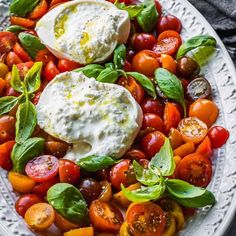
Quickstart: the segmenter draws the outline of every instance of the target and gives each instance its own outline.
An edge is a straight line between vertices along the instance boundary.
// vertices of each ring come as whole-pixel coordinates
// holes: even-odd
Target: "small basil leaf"
[[[134,18],[143,10],[144,6],[142,4],[140,5],[130,5],[126,6],[124,2],[120,3],[117,0],[117,3],[115,3],[116,7],[122,10],[124,10],[128,12],[129,16],[130,19],[132,20]]]
[[[14,33],[16,33],[22,31],[27,30],[27,29],[21,26],[17,25],[12,25],[8,27],[7,26],[6,31],[8,31]]]
[[[177,60],[182,57],[187,53],[192,50],[201,47],[210,46],[215,48],[217,44],[216,40],[214,37],[207,35],[199,35],[194,37],[193,37],[189,39],[181,45],[179,49],[178,48],[177,57],[176,55]]]
[[[77,188],[70,184],[64,183],[59,183],[54,185],[48,190],[47,195],[47,200],[53,207],[56,211],[57,211],[68,220],[78,224],[84,223],[88,223],[88,211],[86,202],[83,197],[81,193]]]
[[[31,34],[23,32],[21,32],[18,36],[19,39],[21,44],[23,47],[32,58],[35,58],[36,54],[41,50],[46,48],[45,47],[40,41],[39,38]]]
[[[105,68],[108,68],[115,69],[115,65],[111,62],[105,64]]]
[[[29,93],[32,93],[36,91],[40,88],[41,82],[41,76],[42,62],[36,62],[30,69],[27,73],[24,79],[24,81],[26,88]]]
[[[77,163],[77,165],[79,165],[81,169],[82,169],[89,172],[95,172],[97,171],[108,167],[119,162],[121,160],[115,160],[111,157],[107,156],[102,156],[93,155],[80,159]]]
[[[150,164],[149,164],[151,169],[155,170],[156,169],[160,170],[162,176],[169,176],[173,174],[174,172],[175,166],[175,162],[173,156],[173,152],[171,147],[170,142],[168,138],[165,138],[165,140],[164,144],[161,148],[159,152],[151,159]]]
[[[158,13],[156,9],[155,2],[152,0],[146,0],[144,3],[144,8],[137,16],[137,20],[139,24],[143,31],[148,33],[152,31],[155,27],[157,22],[158,17]]]
[[[152,200],[157,200],[162,194],[165,190],[165,186],[160,184],[161,185],[155,185],[147,187],[142,187],[139,189],[131,191],[126,188],[125,188],[123,184],[121,184],[121,186],[122,192],[127,199],[133,202],[138,202],[136,203],[142,202],[146,202]]]
[[[100,65],[96,64],[90,64],[84,67],[73,70],[76,72],[83,72],[84,75],[90,78],[92,77],[96,79],[101,72],[103,69],[104,71],[104,67]]]
[[[184,92],[183,87],[181,82],[175,75],[171,73],[167,70],[163,68],[158,68],[155,72],[155,79],[157,83],[159,88],[163,94],[167,97],[176,101],[182,106],[184,110],[184,114],[186,115],[186,106],[184,98]]]
[[[7,113],[15,107],[19,102],[23,95],[19,97],[12,96],[8,96],[2,97],[0,99],[0,115],[5,114]]]
[[[149,78],[142,74],[137,72],[126,72],[126,74],[131,76],[140,83],[147,93],[153,97],[156,98],[156,93],[155,88],[152,82]]]
[[[192,56],[199,65],[202,66],[206,65],[209,60],[215,55],[216,49],[216,48],[209,46],[204,46],[199,48],[193,52],[192,51]]]
[[[126,48],[124,44],[119,44],[121,45],[118,45],[114,51],[113,61],[116,69],[123,69],[125,63],[126,55]]]
[[[118,78],[118,72],[115,70],[111,68],[107,68],[101,71],[101,72],[96,79],[97,81],[107,83],[115,83]]]
[[[16,65],[13,65],[12,70],[12,74],[10,82],[12,88],[16,91],[21,93],[23,92],[22,83],[21,79],[20,78],[19,71]]]
[[[36,117],[36,110],[34,105],[30,101],[26,100],[25,102],[19,105],[16,115],[17,120],[16,125],[16,137],[15,139],[17,143],[22,143],[28,139],[32,134],[34,130],[36,123],[37,118]]]
[[[160,178],[160,177],[156,172],[151,169],[146,169],[141,166],[138,162],[134,161],[133,162],[133,167],[136,175],[136,179],[141,183],[147,186],[151,186],[157,184],[159,182]]]
[[[20,173],[24,173],[25,167],[28,161],[35,157],[40,155],[43,154],[44,150],[44,139],[42,138],[35,137],[27,140],[22,144],[18,144],[18,143],[15,144],[11,153],[11,159],[13,163],[13,170]]]
[[[11,4],[10,5],[10,12],[18,16],[25,17],[30,13],[39,2],[41,0],[13,0]]]

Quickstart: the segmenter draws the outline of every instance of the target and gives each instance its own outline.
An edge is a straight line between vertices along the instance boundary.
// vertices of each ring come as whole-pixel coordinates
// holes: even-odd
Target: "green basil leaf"
[[[30,101],[26,100],[25,102],[19,105],[16,115],[17,120],[16,123],[16,137],[15,139],[17,143],[22,143],[28,139],[32,134],[34,130],[36,123],[37,119],[36,114],[36,110],[34,105]]]
[[[137,16],[137,20],[139,24],[143,31],[148,33],[151,32],[152,32],[156,25],[158,17],[158,13],[156,9],[155,2],[152,0],[146,0],[144,3],[144,8]]]
[[[206,65],[211,58],[215,55],[216,49],[215,47],[208,46],[204,46],[199,48],[193,52],[192,51],[192,56],[194,59],[201,67]]]
[[[47,200],[53,207],[56,211],[57,211],[68,220],[78,224],[85,223],[89,222],[88,215],[88,211],[86,202],[83,197],[81,193],[77,188],[70,184],[64,183],[59,183],[54,185],[48,190],[47,195]]]
[[[130,19],[132,20],[134,18],[143,10],[144,6],[142,4],[138,5],[130,5],[126,6],[124,2],[119,3],[118,0],[115,4],[116,7],[122,10],[124,10],[128,12],[129,16]]]
[[[11,4],[10,5],[10,12],[18,16],[25,17],[30,13],[39,2],[41,0],[13,0]]]
[[[103,70],[102,70],[96,79],[97,81],[107,83],[115,83],[118,78],[118,72],[115,70],[111,68],[107,68]]]
[[[155,72],[155,79],[162,93],[167,97],[176,101],[182,106],[184,110],[184,114],[186,115],[186,106],[184,98],[184,92],[183,87],[181,82],[175,75],[171,73],[167,70],[163,68],[158,68]]]
[[[115,67],[114,63],[110,62],[105,64],[105,68],[108,68],[115,69]]]
[[[96,79],[104,68],[103,66],[96,64],[90,64],[86,66],[81,68],[75,69],[74,72],[83,72],[84,75],[90,78],[92,77]]]
[[[6,31],[8,31],[14,33],[16,33],[22,31],[27,30],[27,29],[21,26],[17,25],[12,25],[8,27],[7,26]]]
[[[45,46],[40,42],[39,38],[31,34],[23,32],[21,32],[18,36],[19,39],[22,46],[32,58],[35,58],[36,55],[40,50],[45,49]]]
[[[19,144],[17,143],[15,144],[11,153],[11,159],[13,163],[13,170],[20,173],[24,173],[25,171],[25,166],[29,160],[42,154],[43,154],[44,150],[44,139],[42,138],[36,137],[26,140],[23,144]]]
[[[156,98],[156,93],[154,85],[150,79],[144,75],[140,73],[136,72],[126,72],[126,74],[131,76],[140,83],[147,93],[150,95],[154,98]]]
[[[121,45],[118,45],[114,51],[113,61],[116,69],[123,69],[125,63],[126,55],[126,48],[124,44],[119,44]]]
[[[36,91],[40,88],[41,82],[41,71],[43,64],[42,62],[35,62],[34,64],[27,73],[24,79],[24,81],[26,88],[29,93],[32,93]]]
[[[1,97],[0,100],[0,115],[5,114],[7,113],[15,107],[19,102],[22,97],[23,96],[18,97],[12,96],[4,96],[6,97]]]
[[[10,82],[12,88],[16,91],[21,93],[23,92],[22,83],[19,73],[19,71],[16,65],[13,65],[12,70],[12,74]]]
[[[194,186],[184,181],[177,179],[167,179],[166,181],[166,185],[171,197],[181,204],[182,205],[188,207],[203,207],[209,205],[213,205],[216,201],[214,196],[211,192],[206,189]]]
[[[93,155],[80,159],[77,163],[77,165],[79,165],[81,169],[82,169],[89,172],[95,172],[97,171],[108,167],[119,162],[121,160],[116,160],[109,156],[102,156]]]
[[[181,45],[179,49],[178,50],[176,58],[178,59],[182,57],[187,53],[192,50],[201,47],[210,46],[215,48],[217,44],[216,40],[214,37],[207,35],[200,35],[193,37],[189,39]]]
[[[150,169],[146,169],[141,166],[138,162],[134,160],[133,163],[133,167],[136,175],[136,179],[141,183],[147,186],[151,186],[156,184],[160,181],[160,177],[154,170]]]
[[[161,148],[159,152],[152,158],[149,165],[151,169],[155,170],[156,169],[160,170],[162,176],[169,176],[173,174],[174,172],[175,166],[175,162],[173,156],[173,152],[171,147],[170,142],[168,138],[165,138],[165,140],[164,144]]]
[[[160,184],[161,185],[155,185],[147,187],[141,187],[140,189],[129,191],[131,190],[126,189],[122,183],[121,186],[122,192],[127,199],[133,202],[138,202],[136,203],[142,202],[146,202],[152,200],[157,200],[162,194],[165,190],[165,186]]]

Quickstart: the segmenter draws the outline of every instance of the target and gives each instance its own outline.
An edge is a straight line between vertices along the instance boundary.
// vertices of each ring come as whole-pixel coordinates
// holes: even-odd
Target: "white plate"
[[[212,208],[204,208],[189,222],[186,228],[181,233],[182,236],[200,236],[208,236],[212,235],[217,236],[223,235],[227,231],[234,216],[236,207],[236,196],[235,192],[236,186],[236,72],[233,63],[222,42],[210,25],[205,19],[190,3],[185,0],[160,0],[166,10],[171,13],[177,16],[181,19],[183,26],[182,34],[184,39],[200,34],[209,34],[213,36],[217,39],[218,45],[216,56],[202,71],[211,84],[213,92],[213,98],[220,110],[220,114],[216,123],[225,127],[230,131],[230,138],[226,146],[215,151],[214,154],[214,176],[209,188],[215,195],[218,203]],[[0,170],[0,236],[11,236],[15,235],[22,236],[27,236],[34,235],[26,226],[21,218],[16,213],[14,209],[15,195],[7,180],[5,171]],[[8,0],[0,0],[0,27],[4,28],[7,24],[8,4]]]

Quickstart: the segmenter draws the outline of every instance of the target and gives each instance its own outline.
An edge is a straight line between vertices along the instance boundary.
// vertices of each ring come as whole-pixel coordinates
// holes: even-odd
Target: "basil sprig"
[[[105,68],[101,65],[97,64],[90,64],[80,68],[74,70],[74,72],[81,72],[86,76],[90,78],[92,77],[96,79],[99,75]]]
[[[144,6],[143,4],[137,5],[130,5],[126,6],[124,2],[119,3],[117,0],[114,4],[116,7],[122,10],[124,10],[128,12],[129,16],[129,18],[132,20],[133,19],[143,10]]]
[[[167,97],[176,101],[183,107],[184,111],[184,115],[186,116],[186,106],[184,96],[184,92],[182,84],[180,80],[173,74],[167,70],[163,68],[158,68],[155,72],[155,79],[157,83],[159,88],[163,94]]]
[[[41,0],[13,0],[11,4],[10,5],[10,12],[18,16],[25,17],[30,13],[39,2]]]

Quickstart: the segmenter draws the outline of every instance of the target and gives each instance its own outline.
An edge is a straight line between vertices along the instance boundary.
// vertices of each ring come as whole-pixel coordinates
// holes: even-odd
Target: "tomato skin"
[[[219,126],[215,126],[213,127],[209,130],[208,135],[211,141],[212,147],[213,148],[218,148],[224,145],[228,139],[229,137],[229,131],[224,128],[224,127]]]
[[[141,151],[137,149],[130,149],[125,155],[125,157],[129,159],[138,161],[142,159],[146,159],[147,158],[145,154]]]
[[[20,216],[24,217],[25,213],[26,212],[28,208],[37,203],[43,202],[43,201],[38,195],[32,194],[23,194],[25,195],[20,196],[15,203],[15,208],[17,212]]]
[[[162,13],[162,7],[158,0],[154,0],[157,11],[159,15],[159,17]]]
[[[156,37],[155,39],[154,35],[146,33],[136,33],[132,36],[132,40],[133,48],[137,51],[139,51],[147,49],[151,50],[155,44],[156,42]]]
[[[49,141],[45,142],[45,153],[51,155],[55,156],[59,158],[63,157],[66,153],[69,146],[68,144],[63,142],[57,141]]]
[[[32,20],[33,20],[37,19],[41,17],[45,14],[46,14],[46,13],[48,9],[48,5],[46,0],[41,0],[39,3],[33,10],[29,15],[28,18]]]
[[[81,66],[80,64],[72,61],[70,61],[66,59],[60,59],[58,63],[58,68],[61,73],[68,71],[71,71],[77,68],[80,68]]]
[[[11,16],[10,19],[11,25],[18,25],[23,27],[30,28],[34,26],[35,25],[35,21],[25,18],[16,16]]]
[[[13,52],[9,52],[6,58],[6,62],[9,68],[12,68],[13,64],[17,64],[22,63],[24,62]]]
[[[97,229],[102,231],[109,232],[117,232],[120,228],[123,222],[123,217],[120,211],[114,206],[108,203],[100,201],[101,200],[96,200],[91,203],[89,210],[89,214],[92,225]]]
[[[175,60],[169,55],[165,54],[161,54],[161,58],[162,68],[166,69],[170,72],[174,74],[176,74],[177,70],[177,64]]]
[[[173,30],[179,33],[181,32],[182,26],[181,22],[176,16],[170,15],[164,15],[166,16],[161,16],[158,21],[157,25],[157,29],[158,33],[161,33],[167,30]]]
[[[43,49],[39,51],[38,52],[35,57],[35,61],[43,62],[44,67],[45,66],[51,61],[53,61],[55,64],[57,60],[55,56],[47,49]]]
[[[36,91],[34,98],[33,96],[32,103],[35,105],[37,105],[41,95],[42,91],[38,91],[37,93]]]
[[[143,129],[147,129],[145,128],[151,127],[155,129],[157,131],[164,132],[164,128],[165,129],[163,120],[157,115],[152,113],[145,113],[143,116],[142,130]]]
[[[44,75],[46,80],[49,81],[53,80],[56,75],[60,74],[60,72],[57,67],[53,61],[49,61],[46,66],[44,71]]]
[[[13,165],[11,159],[11,152],[13,148],[14,144],[15,146],[15,141],[11,140],[13,141],[9,141],[0,145],[0,167],[1,167],[6,170],[10,171],[12,169]]]
[[[206,136],[202,142],[201,142],[196,150],[196,152],[201,154],[202,155],[207,158],[211,158],[212,154],[213,154],[211,142],[209,136]]]
[[[13,47],[17,41],[17,37],[13,33],[9,32],[0,32],[0,53],[8,53]]]
[[[3,96],[6,89],[7,83],[5,80],[0,77],[0,97]]]
[[[30,61],[31,59],[31,58],[28,54],[22,47],[19,43],[16,43],[13,48],[14,53],[24,62]]]
[[[34,64],[34,62],[32,61],[27,61],[29,62],[21,63],[20,63],[16,65],[18,70],[19,70],[20,77],[23,79],[26,75],[29,70]]]
[[[4,95],[7,96],[13,96],[17,97],[21,94],[17,92],[11,87],[8,87],[10,88],[6,88],[8,89],[6,90]]]
[[[15,127],[16,119],[12,116],[6,115],[4,115],[0,117],[0,144],[4,143],[10,140],[13,140],[15,136]]]
[[[141,143],[141,147],[143,151],[146,155],[148,159],[151,159],[158,151],[159,153],[160,148],[163,146],[164,142],[164,138],[165,138],[164,134],[158,131],[154,131],[154,132],[149,133],[145,136],[142,138]]]
[[[144,113],[154,113],[161,117],[163,117],[164,111],[164,106],[162,102],[160,101],[162,100],[150,98],[146,98],[146,100],[145,98],[141,105],[143,112]]]

